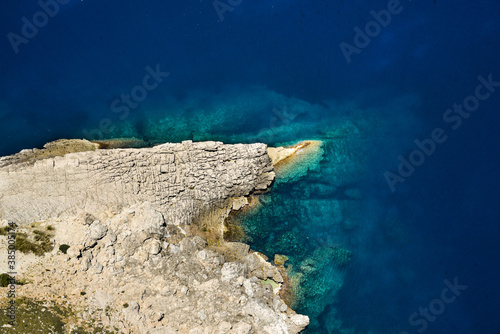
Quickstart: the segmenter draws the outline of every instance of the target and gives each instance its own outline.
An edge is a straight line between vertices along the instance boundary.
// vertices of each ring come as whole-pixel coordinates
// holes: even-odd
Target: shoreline
[[[226,214],[260,202],[252,200],[255,195],[269,190],[274,178],[274,166],[268,169],[266,161],[271,161],[264,144],[230,145],[214,142],[195,143],[188,141],[177,144],[166,144],[143,149],[102,149],[103,144],[69,140],[47,143],[45,150],[25,150],[20,154],[1,158],[0,180],[4,188],[21,176],[39,170],[51,180],[48,185],[58,191],[60,176],[51,177],[50,173],[62,173],[69,176],[75,170],[90,171],[85,165],[86,159],[95,155],[105,167],[109,159],[111,170],[126,156],[150,151],[161,155],[165,149],[175,149],[175,163],[181,163],[186,159],[181,152],[195,152],[201,150],[199,156],[212,155],[213,150],[242,150],[242,156],[249,156],[242,163],[233,165],[230,158],[223,164],[235,175],[232,183],[243,196],[230,196],[214,206],[207,206],[189,223],[170,221],[171,211],[158,212],[155,204],[143,204],[122,209],[113,205],[102,211],[98,210],[102,205],[93,210],[97,214],[73,215],[72,207],[65,203],[65,207],[57,206],[57,211],[50,213],[44,210],[39,212],[47,217],[34,224],[20,224],[26,238],[34,241],[33,236],[44,232],[53,245],[53,249],[41,257],[30,254],[19,254],[19,265],[27,268],[21,271],[21,278],[28,278],[28,284],[17,288],[20,297],[51,299],[51,294],[69,296],[77,313],[89,306],[94,310],[94,316],[103,317],[95,303],[107,304],[114,315],[104,323],[117,324],[118,319],[134,319],[137,309],[143,320],[149,319],[144,312],[150,307],[134,294],[140,290],[133,289],[121,296],[114,288],[143,275],[150,275],[161,262],[167,266],[179,256],[201,262],[205,273],[198,279],[199,269],[191,268],[192,273],[182,279],[182,284],[195,293],[203,284],[204,276],[213,277],[212,283],[224,286],[226,281],[242,288],[223,290],[225,294],[242,294],[247,302],[242,312],[249,316],[245,322],[231,325],[259,329],[275,326],[286,327],[292,333],[299,333],[309,322],[308,317],[297,314],[279,298],[279,284],[285,281],[279,267],[272,265],[264,255],[250,250],[248,245],[235,242],[225,242],[208,245],[192,231],[198,227],[196,223],[206,221],[222,228]],[[23,187],[6,188],[5,196],[0,203],[0,218],[8,218],[12,203],[9,199],[10,194],[23,194]],[[140,333],[153,333],[148,325],[133,326],[131,321],[130,325],[120,325],[120,330],[134,328]],[[39,214],[37,210],[25,211],[21,217],[27,222],[32,221]],[[265,307],[267,315],[263,318],[255,317],[255,307]],[[111,286],[103,287],[101,280],[108,276],[116,282]],[[188,184],[185,192],[197,196],[197,183],[193,183],[192,190]],[[309,145],[298,145],[287,158],[298,152]],[[134,306],[120,311],[119,302]],[[250,171],[256,167],[260,174],[245,172],[245,168]],[[79,282],[71,288],[65,282],[75,282],[75,278]],[[48,271],[40,278],[37,271],[43,271],[43,267]],[[241,181],[240,173],[249,179],[240,185]],[[54,280],[53,274],[61,275],[62,280]],[[109,154],[116,156],[119,160],[106,158]],[[65,182],[73,182],[73,178],[65,176]],[[181,333],[191,327],[183,324]],[[269,296],[263,299],[254,297],[261,294]],[[61,250],[63,245],[67,245],[67,254]],[[200,301],[201,295],[188,303]],[[162,323],[167,313],[157,319]],[[76,184],[73,191],[80,189],[82,185]],[[142,226],[147,221],[156,225]],[[113,256],[105,255],[113,248]],[[180,205],[173,201],[170,208]],[[76,144],[83,142],[85,150]],[[162,235],[167,235],[166,239],[156,239]],[[139,159],[141,165],[149,161]],[[70,148],[69,153],[63,154],[66,148]],[[35,195],[38,202],[44,199]],[[146,169],[148,174],[156,169]],[[105,191],[115,191],[107,186]],[[181,205],[178,212],[185,212]],[[65,144],[60,150],[57,144]],[[64,207],[71,208],[65,214]],[[170,298],[182,298],[175,294]],[[127,141],[119,140],[120,145]],[[47,192],[45,183],[43,193]],[[103,300],[103,293],[108,296]],[[87,327],[91,325],[78,323]],[[65,165],[64,169],[56,168]],[[219,267],[222,271],[213,270]]]
[[[275,182],[279,182],[279,178],[287,178],[287,174],[296,175],[302,175],[307,172],[307,169],[316,167],[309,165],[308,161],[314,164],[320,163],[323,152],[322,149],[323,142],[319,140],[304,140],[290,146],[268,147],[267,150],[273,164],[276,175]],[[258,195],[250,195],[247,204],[237,210],[232,210],[224,220],[224,230],[230,228],[238,234],[238,238],[230,240],[245,243],[249,242],[248,236],[245,235],[243,223],[238,221],[238,217],[249,214],[254,210],[258,210],[263,205]],[[293,277],[292,273],[293,271],[291,263],[285,268],[286,259],[281,265],[277,265],[274,261],[270,261],[280,272],[283,278],[283,282],[279,284],[279,297],[284,300],[289,307],[294,308],[296,300],[296,290],[300,281],[301,277]],[[288,260],[287,254],[276,254],[273,256],[283,256]]]

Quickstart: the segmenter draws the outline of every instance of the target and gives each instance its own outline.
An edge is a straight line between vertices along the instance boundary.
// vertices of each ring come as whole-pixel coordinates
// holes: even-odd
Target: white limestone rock
[[[0,159],[0,220],[8,218],[28,227],[35,220],[54,226],[56,245],[69,244],[67,254],[53,252],[43,257],[19,257],[19,265],[28,283],[18,290],[22,295],[45,299],[64,296],[76,310],[84,310],[78,315],[126,333],[152,334],[199,333],[249,334],[254,333],[299,333],[306,325],[308,318],[299,317],[261,280],[265,278],[279,279],[279,271],[256,253],[249,254],[249,246],[241,243],[223,243],[219,246],[209,246],[203,238],[193,235],[190,225],[203,215],[220,224],[215,208],[238,208],[247,203],[246,196],[257,190],[265,190],[271,183],[275,175],[264,144],[240,145],[227,145],[217,142],[195,143],[187,141],[180,144],[166,144],[146,149],[119,149],[70,153],[65,155],[52,146],[49,152],[58,152],[58,156],[47,155],[45,151],[32,151]]]
[[[53,217],[75,215],[83,210],[88,213],[86,223],[91,224],[96,213],[148,202],[164,216],[164,222],[175,225],[188,224],[218,203],[222,203],[230,198],[246,196],[253,191],[266,189],[274,179],[273,167],[265,144],[229,145],[218,142],[207,142],[195,143],[187,141],[180,144],[167,143],[150,148],[99,150],[69,153],[63,156],[37,155],[40,160],[32,159],[28,161],[18,155],[0,158],[0,216],[24,225],[34,221],[42,221]],[[159,215],[147,218],[147,212],[144,222],[153,231],[159,229],[163,223]],[[75,145],[82,144],[80,140],[74,140]],[[136,214],[145,214],[139,208]]]
[[[99,220],[97,220],[93,222],[90,227],[90,238],[94,240],[99,240],[103,238],[106,234],[108,230],[106,226],[102,224]]]
[[[247,272],[247,265],[245,264],[234,262],[227,262],[222,266],[221,273],[221,280],[226,282],[231,281],[236,279],[240,276],[246,276]]]
[[[303,327],[307,326],[309,323],[309,317],[304,315],[296,314],[290,317],[291,320],[296,326]]]

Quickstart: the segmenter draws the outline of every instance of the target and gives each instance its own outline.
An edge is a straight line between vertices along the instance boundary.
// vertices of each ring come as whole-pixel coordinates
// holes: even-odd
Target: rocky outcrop
[[[19,296],[69,305],[76,316],[67,322],[67,329],[92,326],[85,319],[90,319],[101,328],[119,333],[182,333],[273,334],[298,333],[309,324],[308,317],[297,314],[286,305],[278,294],[283,277],[282,272],[244,244],[220,241],[210,246],[205,239],[193,234],[191,227],[221,221],[231,209],[237,210],[248,203],[246,198],[249,194],[267,190],[274,178],[273,166],[265,144],[227,145],[217,142],[194,143],[189,141],[179,144],[164,144],[152,148],[95,150],[86,143],[77,143],[77,147],[89,147],[91,150],[64,154],[64,149],[56,150],[58,154],[48,157],[47,152],[24,152],[0,160],[0,228],[12,220],[19,224],[18,234],[39,235],[44,231],[50,231],[54,250],[41,257],[17,252],[18,274],[29,283],[16,288]],[[7,247],[7,236],[0,236],[0,247]],[[0,263],[7,263],[6,252],[1,252]]]
[[[138,205],[134,205],[114,214],[103,213],[96,216],[85,214],[73,217],[51,219],[36,226],[43,231],[49,224],[54,231],[55,250],[41,258],[34,256],[20,259],[22,277],[30,283],[17,288],[18,294],[30,298],[46,299],[59,298],[72,305],[72,310],[83,320],[90,319],[104,328],[121,333],[231,333],[297,333],[308,324],[308,318],[297,314],[284,303],[273,289],[264,279],[280,273],[255,253],[242,249],[237,258],[233,258],[229,261],[214,247],[209,247],[204,239],[197,236],[189,236],[179,227],[166,224],[161,213],[147,202]],[[69,245],[66,255],[57,250],[61,244]],[[70,323],[67,328],[85,327],[83,322]]]
[[[0,217],[23,224],[63,215],[74,215],[80,212],[96,213],[112,208],[120,208],[148,201],[163,213],[167,222],[175,225],[188,224],[208,211],[226,206],[230,198],[245,196],[256,190],[265,190],[271,183],[274,177],[273,167],[264,144],[237,145],[225,145],[220,142],[198,142],[185,141],[179,144],[164,144],[150,148],[101,150],[71,153],[63,156],[53,156],[42,150],[35,152],[25,151],[13,156],[0,158]],[[72,146],[93,147],[83,141],[74,141]],[[45,157],[40,161],[37,156]]]

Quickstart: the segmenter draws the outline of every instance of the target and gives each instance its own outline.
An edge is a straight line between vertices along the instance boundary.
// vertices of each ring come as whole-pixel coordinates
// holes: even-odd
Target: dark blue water
[[[184,1],[180,3],[73,0],[51,8],[53,17],[36,14],[42,9],[36,2],[3,4],[0,27],[4,37],[1,42],[0,119],[0,155],[9,154],[63,137],[88,138],[137,137],[151,142],[216,139],[228,142],[264,142],[275,145],[306,139],[323,140],[322,159],[304,167],[304,173],[280,179],[273,191],[261,200],[266,204],[243,220],[253,247],[269,255],[287,254],[295,272],[303,275],[297,309],[312,317],[309,333],[500,333],[500,297],[497,287],[499,279],[500,222],[498,213],[500,94],[500,21],[500,2],[492,0],[464,1],[441,0],[388,2],[348,1],[222,1],[230,9],[219,16],[212,1]],[[420,163],[391,189],[385,177],[388,170],[396,177],[400,157]],[[438,141],[428,155],[411,152],[440,129]],[[371,11],[377,12],[392,9],[391,19],[381,16],[378,31]],[[367,22],[372,38],[355,40],[355,27],[365,30]],[[472,111],[446,112],[465,100]],[[339,46],[343,42],[356,49],[346,57]],[[40,27],[23,27],[23,17],[32,24],[34,15]],[[350,252],[350,262],[342,263],[340,250]],[[493,84],[483,87],[489,75]]]

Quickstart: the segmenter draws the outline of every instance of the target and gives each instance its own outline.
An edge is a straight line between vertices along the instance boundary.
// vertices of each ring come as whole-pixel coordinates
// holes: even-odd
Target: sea
[[[391,0],[387,1],[345,0],[186,0],[180,1],[74,0],[4,1],[0,15],[0,156],[7,155],[61,138],[107,139],[132,137],[151,145],[166,142],[216,140],[231,143],[263,142],[271,146],[288,146],[304,140],[321,140],[321,149],[290,171],[279,173],[271,191],[259,197],[260,205],[236,217],[245,234],[244,241],[273,260],[276,253],[289,257],[285,265],[295,283],[291,300],[296,311],[311,317],[305,333],[378,334],[393,333],[500,334],[500,215],[495,207],[499,205],[500,167],[500,2],[496,0]]]

